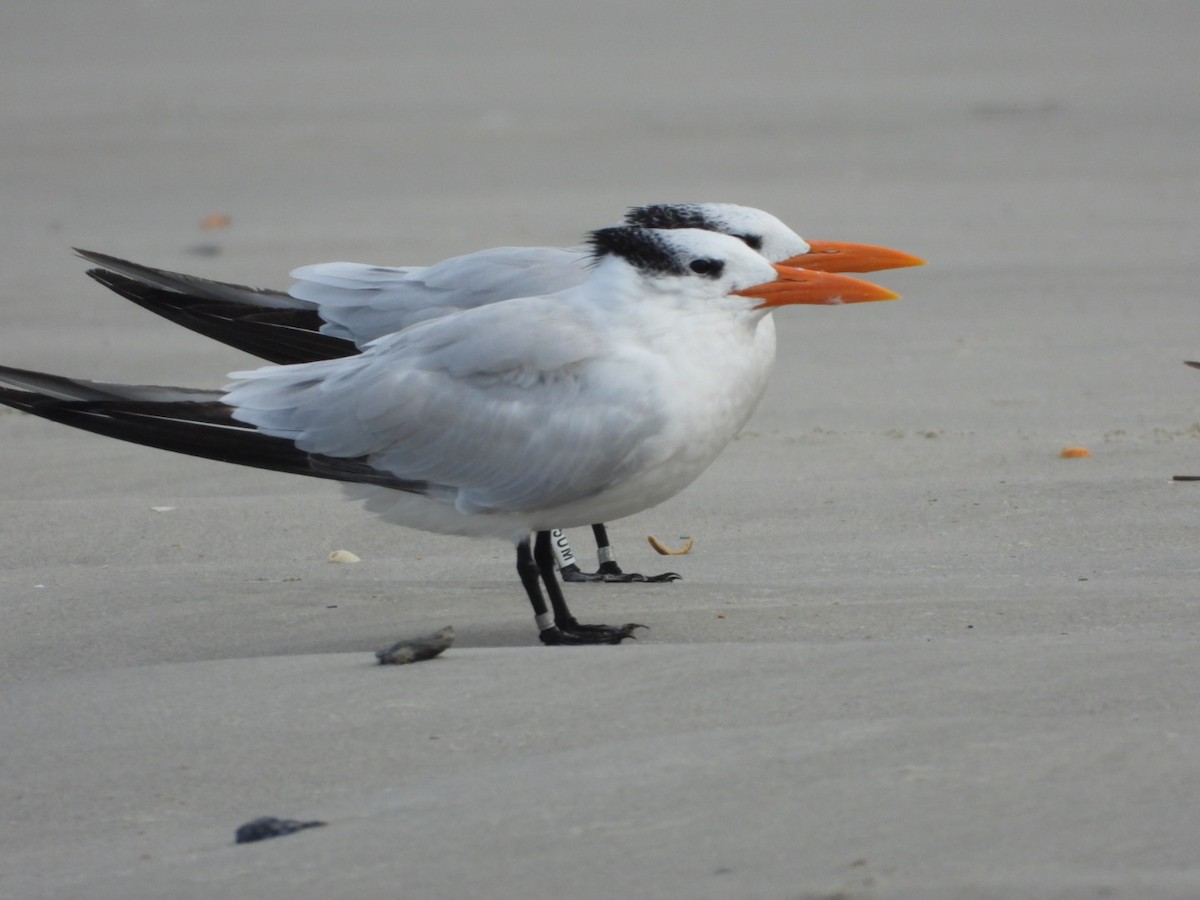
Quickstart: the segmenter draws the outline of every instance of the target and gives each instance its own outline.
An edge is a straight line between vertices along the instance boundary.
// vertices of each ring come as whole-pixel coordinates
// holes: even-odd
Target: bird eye
[[[752,249],[756,251],[761,251],[763,244],[763,239],[760,235],[744,234],[732,235],[741,240]]]
[[[714,278],[719,276],[723,268],[723,261],[709,258],[702,258],[691,261],[690,268],[694,273]]]

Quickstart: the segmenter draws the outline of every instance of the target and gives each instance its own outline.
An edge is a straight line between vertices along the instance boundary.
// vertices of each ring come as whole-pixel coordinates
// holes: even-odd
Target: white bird
[[[102,254],[79,250],[81,256],[102,267],[88,272],[94,279],[147,309],[199,332],[273,362],[294,363],[349,356],[374,339],[442,315],[518,297],[548,294],[580,284],[587,278],[588,248],[500,247],[448,259],[435,265],[392,267],[340,262],[304,266],[289,273],[297,280],[287,293],[223,283],[148,267]],[[892,249],[861,244],[806,241],[773,215],[761,210],[725,203],[646,205],[628,210],[624,224],[663,229],[697,228],[735,236],[773,263],[830,272],[865,272],[921,264],[923,260]],[[553,543],[563,580],[621,582],[672,581],[681,577],[673,571],[651,576],[623,572],[616,560],[603,523],[592,523],[600,566],[594,574],[581,571],[561,530],[555,529]],[[760,325],[761,365],[770,368],[774,353],[774,325],[768,316]]]
[[[737,239],[706,231],[615,227],[590,235],[594,267],[586,283],[553,295],[519,298],[446,315],[381,338],[351,357],[235,373],[224,392],[102,384],[0,367],[0,403],[94,432],[202,457],[342,481],[387,521],[440,533],[502,537],[515,542],[519,572],[544,643],[619,643],[640,626],[582,625],[570,614],[555,575],[548,530],[623,517],[661,503],[691,483],[736,435],[764,391],[767,373],[761,363],[759,325],[777,305],[893,299],[896,294],[858,279],[773,265]]]

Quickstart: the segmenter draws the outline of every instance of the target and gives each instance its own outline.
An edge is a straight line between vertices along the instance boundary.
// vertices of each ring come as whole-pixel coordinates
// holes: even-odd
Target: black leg
[[[541,590],[539,581],[540,575],[539,567],[535,561],[530,546],[530,537],[527,536],[517,544],[517,570],[521,581],[533,608],[538,629],[543,630],[553,627],[553,619],[549,612]]]
[[[602,523],[592,524],[593,533],[597,546],[596,550],[599,563],[598,574],[617,576],[625,575],[616,562],[607,533],[606,526]],[[633,576],[640,580],[644,580],[643,576]]]
[[[636,573],[624,573],[616,562],[608,538],[606,528],[601,522],[592,526],[597,544],[597,552],[600,562],[598,570],[592,573],[582,571],[577,563],[572,550],[562,530],[556,529],[550,532],[552,546],[562,581],[574,583],[593,582],[622,583],[668,582],[680,580],[681,576],[677,573],[669,572],[649,577]]]
[[[623,626],[589,625],[579,623],[570,612],[555,572],[555,565],[550,532],[537,532],[535,544],[531,555],[528,540],[520,542],[517,549],[517,568],[534,609],[542,643],[550,644],[615,644],[632,637],[635,629],[645,627],[631,622]],[[538,583],[539,578],[544,585],[553,613],[550,615]]]

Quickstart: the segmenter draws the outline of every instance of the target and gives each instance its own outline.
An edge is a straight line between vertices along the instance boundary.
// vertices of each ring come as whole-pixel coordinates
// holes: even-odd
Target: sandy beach
[[[678,584],[568,585],[572,607],[596,621],[645,622],[637,642],[594,648],[541,647],[505,543],[447,538],[381,524],[329,483],[194,460],[85,434],[6,409],[0,413],[0,550],[1,896],[16,898],[759,898],[763,900],[1200,897],[1199,485],[1171,477],[1200,474],[1200,374],[1181,363],[1200,356],[1196,211],[1200,208],[1200,63],[1194,2],[809,3],[437,3],[22,2],[0,15],[1,364],[104,380],[214,387],[255,360],[152,316],[90,281],[72,246],[230,282],[284,288],[295,266],[333,260],[415,265],[498,244],[571,244],[636,203],[726,201],[767,208],[808,238],[882,243],[925,257],[929,266],[871,276],[905,295],[899,302],[779,312],[779,357],[768,393],[744,432],[701,479],[674,500],[609,527],[626,569],[681,572]],[[375,666],[377,648],[448,625],[458,640],[441,658],[409,666]],[[235,846],[235,828],[264,814],[328,824],[275,840]],[[696,540],[689,556],[657,557],[645,536]],[[326,561],[339,548],[362,558],[350,566]]]

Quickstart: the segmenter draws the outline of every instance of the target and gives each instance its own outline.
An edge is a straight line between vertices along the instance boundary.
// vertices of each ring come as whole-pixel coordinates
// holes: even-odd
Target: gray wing
[[[582,283],[586,277],[586,251],[579,248],[532,248],[498,248],[449,259],[428,267],[385,267],[341,262],[304,266],[290,273],[298,282],[289,290],[292,298],[316,305],[326,323],[321,332],[352,341],[361,346],[374,339],[430,319],[508,299],[553,293]]]
[[[287,438],[306,452],[336,457],[366,457],[370,465],[406,481],[423,481],[463,511],[539,509],[591,496],[641,463],[646,441],[662,427],[646,385],[652,383],[635,358],[626,359],[588,316],[557,297],[517,299],[430,321],[378,341],[357,357],[237,374],[224,399],[235,408],[234,416],[270,435]]]

